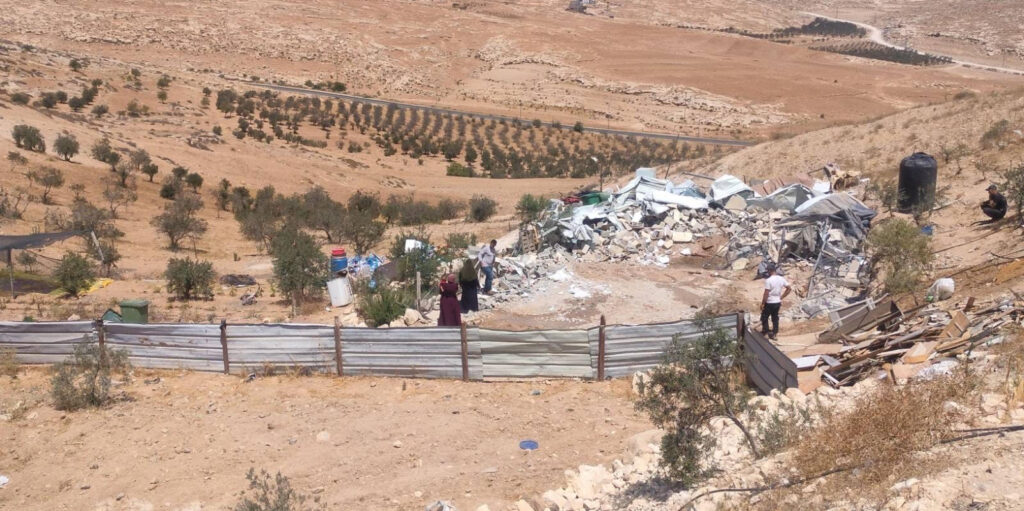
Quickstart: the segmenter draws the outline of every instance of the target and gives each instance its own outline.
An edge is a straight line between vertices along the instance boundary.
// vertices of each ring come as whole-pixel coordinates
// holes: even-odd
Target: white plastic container
[[[352,289],[348,277],[341,277],[328,281],[327,285],[332,307],[340,307],[348,305],[352,302]]]

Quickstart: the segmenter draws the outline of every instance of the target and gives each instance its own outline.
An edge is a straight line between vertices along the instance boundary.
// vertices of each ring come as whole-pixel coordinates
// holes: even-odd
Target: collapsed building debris
[[[651,169],[639,169],[633,179],[613,193],[602,193],[591,204],[555,199],[537,221],[521,229],[519,246],[524,255],[519,258],[504,258],[509,270],[518,275],[527,275],[530,267],[556,253],[561,258],[574,257],[582,262],[629,261],[638,264],[664,266],[677,257],[700,258],[704,268],[742,270],[757,268],[762,277],[767,262],[795,262],[812,267],[809,286],[801,292],[808,298],[796,313],[812,317],[861,298],[866,291],[865,272],[867,265],[861,251],[874,211],[846,192],[832,193],[830,181],[816,181],[808,176],[757,184],[757,188],[772,191],[764,196],[735,176],[725,175],[713,180],[705,190],[690,180],[679,183],[657,178]],[[838,168],[825,169],[826,175],[839,175]]]

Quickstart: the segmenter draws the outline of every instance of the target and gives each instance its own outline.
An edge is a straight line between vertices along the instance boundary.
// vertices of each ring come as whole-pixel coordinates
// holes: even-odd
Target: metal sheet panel
[[[748,377],[761,393],[768,394],[774,389],[784,391],[788,388],[798,386],[797,365],[760,333],[746,328],[744,334],[744,346],[748,355],[745,364]]]
[[[353,374],[458,379],[462,378],[461,333],[458,328],[418,328],[374,329],[368,328],[343,328],[341,333],[342,343],[342,358],[345,374]],[[467,330],[467,360],[470,380],[479,380],[483,378],[479,340],[479,335],[473,327]]]
[[[480,343],[483,360],[483,373],[485,378],[565,377],[593,378],[593,372],[588,334],[586,330],[553,330],[514,332],[485,329],[479,329]]]
[[[738,318],[736,314],[729,314],[712,319],[705,327],[692,320],[648,325],[612,325],[606,327],[606,340],[605,373],[606,377],[624,377],[653,368],[663,361],[665,352],[675,336],[679,336],[682,342],[699,338],[704,332],[704,328],[722,328],[734,335],[736,331]],[[593,328],[588,331],[595,373],[598,355],[599,328]]]
[[[80,321],[76,322],[0,322],[0,345],[14,347],[18,362],[24,364],[48,364],[60,362],[72,353],[74,345],[82,341],[84,337],[93,332],[93,323],[89,321]]]

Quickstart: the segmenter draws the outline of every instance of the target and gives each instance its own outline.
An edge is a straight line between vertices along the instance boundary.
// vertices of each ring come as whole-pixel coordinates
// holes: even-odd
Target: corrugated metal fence
[[[49,364],[61,361],[72,352],[74,344],[88,338],[128,351],[131,362],[137,367],[205,371],[243,372],[260,366],[301,367],[347,375],[377,375],[434,378],[459,378],[471,380],[541,377],[598,378],[627,376],[656,366],[674,337],[696,339],[703,328],[691,320],[668,323],[644,325],[613,325],[575,330],[503,331],[480,328],[405,328],[383,329],[355,328],[314,324],[140,324],[76,322],[0,322],[0,346],[13,346],[21,364]],[[743,314],[731,314],[713,318],[713,327],[739,333],[743,323]]]

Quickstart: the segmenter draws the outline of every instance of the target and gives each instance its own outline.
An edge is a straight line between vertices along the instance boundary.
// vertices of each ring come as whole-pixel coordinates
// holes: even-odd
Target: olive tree
[[[166,235],[169,241],[169,248],[173,251],[179,250],[182,240],[189,239],[196,240],[206,232],[208,226],[206,221],[197,216],[203,205],[201,198],[196,193],[180,193],[174,201],[166,204],[162,213],[151,220],[151,224],[160,232]]]
[[[78,154],[80,149],[80,144],[74,136],[69,134],[59,134],[54,143],[54,150],[57,155],[66,161],[70,162],[72,158]]]

